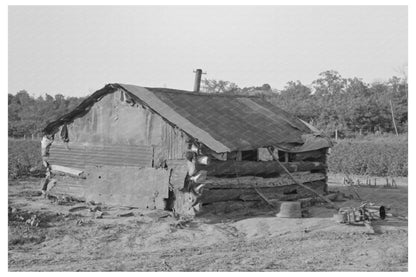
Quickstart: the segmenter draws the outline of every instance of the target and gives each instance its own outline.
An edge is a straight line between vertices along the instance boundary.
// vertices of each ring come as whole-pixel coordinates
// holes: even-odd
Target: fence
[[[29,136],[24,135],[23,137],[17,137],[9,136],[8,139],[11,140],[23,140],[36,141],[40,141],[42,138],[41,134],[32,134]]]

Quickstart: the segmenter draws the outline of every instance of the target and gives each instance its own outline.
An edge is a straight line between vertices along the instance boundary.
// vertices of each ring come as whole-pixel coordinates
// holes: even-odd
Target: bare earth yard
[[[106,207],[102,218],[94,218],[94,213],[85,207],[86,203],[70,202],[43,198],[38,191],[40,178],[9,182],[9,255],[8,262],[10,271],[408,271],[407,185],[401,186],[397,189],[371,188],[359,188],[360,197],[391,207],[390,212],[395,216],[372,223],[376,234],[370,234],[365,227],[339,224],[331,220],[335,211],[321,206],[310,208],[311,217],[299,219],[285,219],[275,217],[276,212],[270,208],[254,211],[248,210],[226,215],[209,215],[181,224],[166,211],[147,211],[117,207]],[[335,203],[340,207],[359,205],[358,199]],[[340,190],[351,195],[349,190],[333,180],[331,190]],[[32,227],[30,218],[36,218]]]

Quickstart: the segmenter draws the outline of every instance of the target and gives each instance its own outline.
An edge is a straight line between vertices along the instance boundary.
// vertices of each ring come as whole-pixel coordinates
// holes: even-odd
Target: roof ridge
[[[252,95],[239,94],[235,94],[229,95],[231,94],[217,93],[198,92],[182,90],[168,88],[152,87],[144,87],[147,89],[151,91],[156,91],[166,93],[178,93],[192,95],[210,97],[220,97],[239,98],[243,98],[241,97],[248,98],[262,98],[262,96]]]

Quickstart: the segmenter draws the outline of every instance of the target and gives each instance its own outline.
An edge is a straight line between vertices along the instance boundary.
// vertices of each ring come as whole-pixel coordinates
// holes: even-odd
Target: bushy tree
[[[42,96],[35,98],[34,96],[30,96],[28,92],[23,89],[14,95],[10,94],[8,96],[8,135],[14,137],[21,137],[39,134],[48,122],[54,120],[75,108],[82,100],[82,98],[72,97],[67,98],[60,94],[55,95],[54,97],[48,94],[43,97]]]
[[[216,94],[220,93],[229,94],[238,94],[241,90],[235,83],[227,81],[211,79],[204,79],[202,82],[202,91],[208,93],[212,93]]]

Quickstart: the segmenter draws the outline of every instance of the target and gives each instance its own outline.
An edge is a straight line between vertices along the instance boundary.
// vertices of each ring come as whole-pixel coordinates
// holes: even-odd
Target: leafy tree
[[[202,82],[202,91],[208,93],[212,93],[216,94],[220,93],[231,94],[238,94],[241,90],[235,83],[227,81],[211,79],[204,79]]]
[[[44,98],[41,96],[36,98],[29,95],[26,90],[22,90],[15,94],[17,95],[8,94],[8,130],[9,136],[18,137],[29,136],[32,134],[36,134],[40,133],[47,123],[70,111],[80,104],[83,98],[71,97],[66,98],[62,95],[58,94],[53,97],[47,93]]]
[[[319,96],[324,96],[335,95],[343,92],[344,87],[345,88],[346,84],[346,80],[343,78],[341,76],[337,71],[332,70],[328,70],[323,72],[319,74],[320,78],[319,78],[312,83],[314,87],[315,91],[315,94]]]

